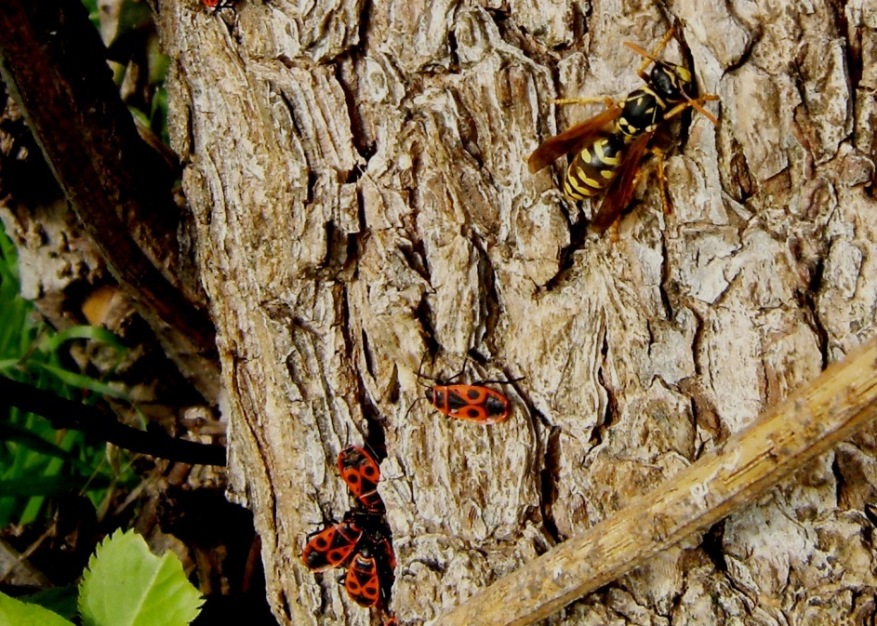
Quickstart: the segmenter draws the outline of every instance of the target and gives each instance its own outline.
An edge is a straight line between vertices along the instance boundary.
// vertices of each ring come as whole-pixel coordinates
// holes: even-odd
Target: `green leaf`
[[[72,465],[81,474],[87,476],[94,472],[93,466],[79,459],[76,454],[44,439],[31,429],[24,428],[8,421],[0,421],[0,440],[7,443],[15,442],[37,453],[62,459]]]
[[[42,342],[40,349],[49,352],[57,352],[64,343],[70,341],[78,339],[84,339],[97,341],[105,343],[111,346],[121,353],[125,353],[127,349],[117,336],[112,332],[98,326],[84,325],[79,325],[70,327],[64,330],[46,337]]]
[[[0,359],[0,370],[10,369],[17,366],[20,362],[20,359]]]
[[[136,30],[146,28],[153,27],[153,16],[148,5],[138,1],[126,0],[121,3],[119,14],[119,21],[118,32],[116,38],[127,35]]]
[[[128,394],[126,390],[116,388],[109,384],[103,383],[89,376],[73,372],[57,366],[41,363],[31,363],[33,369],[46,372],[54,376],[61,381],[72,387],[84,389],[88,389],[96,393],[119,399],[127,399]]]
[[[30,604],[38,605],[48,610],[50,610],[67,619],[72,619],[76,617],[77,609],[77,600],[78,590],[75,585],[68,585],[61,587],[54,587],[45,589],[25,597],[24,600]]]
[[[143,538],[132,531],[124,532],[119,530],[101,543],[90,559],[80,587],[79,608],[83,626],[182,626],[191,622],[198,614],[202,599],[199,593],[189,582],[176,555],[169,551],[160,558],[152,554]]]
[[[31,626],[73,626],[72,622],[65,619],[53,612],[38,605],[25,603],[0,592],[0,625]]]

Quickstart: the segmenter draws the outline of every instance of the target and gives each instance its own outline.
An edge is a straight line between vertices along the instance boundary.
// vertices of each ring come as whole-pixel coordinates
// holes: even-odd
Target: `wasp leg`
[[[654,146],[649,149],[655,159],[656,163],[659,192],[661,200],[662,209],[665,215],[669,215],[672,211],[672,206],[669,200],[664,164],[665,158],[665,152],[658,147]],[[620,240],[620,219],[615,219],[609,227],[611,240],[614,244]],[[639,169],[630,184],[634,187],[640,183],[641,178],[644,174],[645,169]]]
[[[556,105],[565,105],[574,104],[581,105],[602,102],[607,108],[611,108],[617,105],[615,100],[608,96],[598,96],[600,97],[578,98],[566,98],[554,99],[553,102]]]
[[[620,239],[620,219],[616,219],[610,226],[610,240],[613,244],[617,243]]]
[[[714,125],[718,125],[718,119],[701,105],[706,102],[711,101],[716,101],[720,99],[718,95],[714,94],[706,94],[696,99],[690,99],[677,105],[668,111],[664,116],[665,121],[674,117],[682,112],[687,108],[691,107],[709,119]]]
[[[656,161],[659,190],[661,199],[662,209],[665,215],[670,215],[672,208],[669,199],[665,174],[665,168],[664,163],[665,159],[665,155],[664,151],[657,147],[652,147],[651,151]]]

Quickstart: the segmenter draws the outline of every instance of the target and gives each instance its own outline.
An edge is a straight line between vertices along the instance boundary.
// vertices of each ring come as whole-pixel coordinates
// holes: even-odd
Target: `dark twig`
[[[99,408],[78,403],[28,385],[0,376],[0,407],[7,405],[40,415],[50,420],[55,428],[75,429],[130,451],[183,463],[224,466],[226,462],[226,452],[223,446],[200,443],[173,438],[165,434],[139,430],[122,424]]]

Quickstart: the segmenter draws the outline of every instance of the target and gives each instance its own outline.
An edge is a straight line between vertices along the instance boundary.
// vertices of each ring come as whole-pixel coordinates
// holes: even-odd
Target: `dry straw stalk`
[[[762,414],[754,424],[626,508],[582,534],[567,541],[485,589],[436,621],[434,626],[491,625],[526,625],[545,617],[577,599],[624,575],[661,551],[710,526],[755,499],[810,461],[869,424],[877,413],[877,337],[843,360],[828,367],[815,381],[789,395],[786,400]]]

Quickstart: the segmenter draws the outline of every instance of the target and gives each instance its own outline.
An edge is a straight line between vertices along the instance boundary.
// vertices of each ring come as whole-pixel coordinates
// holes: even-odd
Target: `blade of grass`
[[[94,471],[94,467],[80,460],[77,455],[39,436],[32,430],[7,422],[0,422],[0,439],[10,443],[16,443],[35,453],[45,456],[58,458],[72,465],[75,469],[86,476]]]
[[[28,476],[15,479],[7,479],[0,481],[0,498],[15,497],[25,497],[58,495],[68,493],[80,493],[82,485],[82,476]],[[111,481],[104,477],[95,478],[91,489],[103,489],[109,487]]]
[[[111,385],[97,380],[87,375],[75,373],[58,366],[36,362],[32,362],[31,365],[52,375],[62,382],[71,387],[82,389],[87,389],[99,394],[119,399],[127,400],[128,396],[127,391],[115,387]]]
[[[111,346],[121,353],[126,352],[126,347],[121,342],[115,334],[101,327],[85,325],[76,325],[46,337],[43,341],[40,347],[41,351],[56,352],[68,341],[79,339],[98,341]]]

